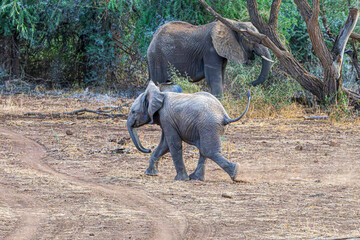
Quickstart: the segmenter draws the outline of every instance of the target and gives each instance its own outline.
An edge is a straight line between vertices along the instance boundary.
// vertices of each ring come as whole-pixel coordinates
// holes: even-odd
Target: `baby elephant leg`
[[[227,172],[233,181],[239,181],[237,178],[237,173],[239,165],[238,163],[234,163],[229,161],[224,157],[222,155],[220,152],[216,153],[215,153],[208,157],[218,164],[221,168]]]
[[[169,146],[170,151],[173,159],[174,164],[177,174],[174,180],[189,180],[188,174],[187,174],[185,166],[183,161],[182,150],[182,142],[180,138],[180,141]]]
[[[157,175],[158,171],[158,162],[159,158],[168,152],[169,152],[169,149],[165,138],[163,133],[162,132],[161,140],[159,144],[155,150],[152,154],[149,161],[149,166],[147,170],[145,172],[146,175],[155,176]]]
[[[197,167],[195,171],[191,174],[189,176],[190,180],[199,180],[204,181],[205,169],[206,157],[201,154],[200,155]]]
[[[183,160],[182,145],[182,140],[175,129],[171,127],[164,127],[164,131],[167,135],[165,137],[169,147],[177,174],[175,178],[175,180],[189,180],[189,177],[186,171],[185,165]]]

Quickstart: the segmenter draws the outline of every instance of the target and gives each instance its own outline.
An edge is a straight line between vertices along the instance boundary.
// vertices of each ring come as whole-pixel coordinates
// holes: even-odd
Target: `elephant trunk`
[[[259,76],[256,81],[251,82],[253,86],[255,86],[264,82],[267,78],[269,74],[271,66],[271,56],[269,50],[263,46],[262,46],[259,45],[254,48],[254,52],[261,57],[262,57],[262,67],[261,72]]]
[[[137,133],[136,129],[132,127],[132,126],[128,120],[127,126],[128,130],[128,131],[132,140],[134,144],[138,150],[144,153],[149,153],[152,151],[149,149],[147,149],[142,146]]]

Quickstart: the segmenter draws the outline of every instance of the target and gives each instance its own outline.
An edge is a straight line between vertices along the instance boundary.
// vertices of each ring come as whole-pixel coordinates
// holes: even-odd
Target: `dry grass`
[[[288,118],[298,118],[305,115],[305,108],[295,103],[288,104],[284,104],[284,106],[280,108],[275,107],[269,103],[266,103],[262,101],[254,99],[256,100],[250,100],[250,104],[249,109],[245,116],[250,119],[259,118],[277,118],[281,117]],[[247,104],[247,100],[236,100],[227,96],[222,101],[222,103],[225,108],[230,116],[234,118],[236,116],[240,115],[245,109]]]

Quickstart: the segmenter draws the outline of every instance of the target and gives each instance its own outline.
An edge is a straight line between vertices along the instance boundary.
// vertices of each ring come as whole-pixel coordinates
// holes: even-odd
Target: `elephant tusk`
[[[267,61],[274,63],[274,61],[262,55],[261,54],[261,58],[262,58]]]

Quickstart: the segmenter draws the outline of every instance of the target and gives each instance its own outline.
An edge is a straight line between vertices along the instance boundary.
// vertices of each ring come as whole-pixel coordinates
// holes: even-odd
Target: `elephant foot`
[[[157,176],[158,175],[158,171],[154,168],[149,167],[145,172],[146,175],[153,176]]]
[[[244,180],[240,179],[239,172],[240,165],[237,163],[235,163],[234,173],[232,177],[231,175],[231,179],[235,182],[244,182]]]
[[[204,174],[199,174],[195,172],[189,175],[190,180],[197,180],[204,181]]]
[[[189,175],[188,177],[187,173],[178,173],[174,179],[175,180],[180,180],[185,181],[189,180]]]

